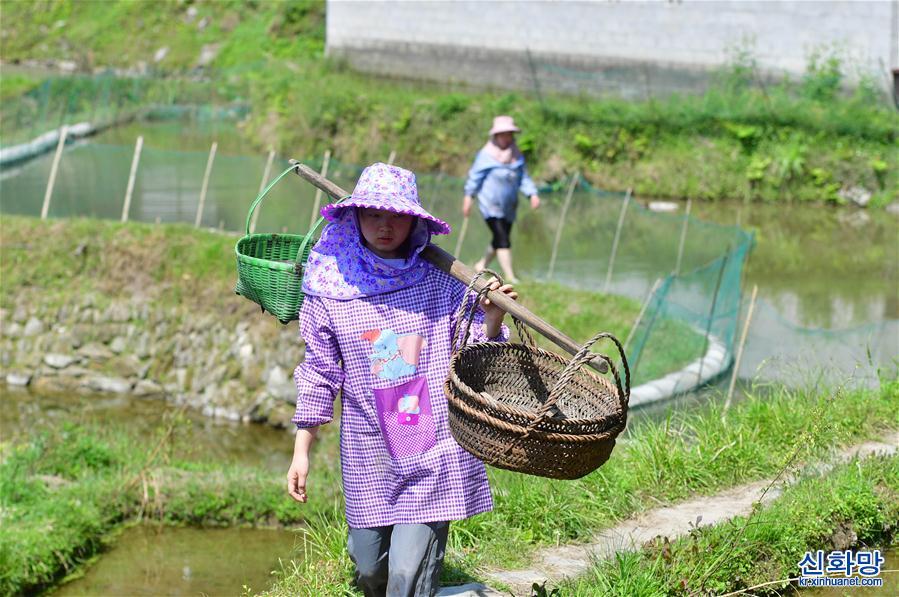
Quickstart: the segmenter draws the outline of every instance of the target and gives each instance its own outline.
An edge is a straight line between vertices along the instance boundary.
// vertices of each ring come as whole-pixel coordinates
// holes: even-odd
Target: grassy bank
[[[512,569],[525,565],[536,547],[587,540],[597,531],[640,512],[700,494],[710,494],[727,487],[777,474],[791,458],[811,463],[838,446],[853,443],[889,428],[899,429],[899,381],[889,381],[878,391],[863,391],[824,393],[783,391],[750,397],[722,417],[720,407],[712,406],[693,413],[674,415],[662,422],[641,422],[631,426],[606,466],[580,480],[562,483],[490,469],[496,509],[492,512],[452,525],[444,581],[451,582],[482,578],[482,571],[489,567]],[[340,516],[309,521],[310,542],[318,557],[304,559],[299,563],[285,566],[271,595],[306,595],[341,594],[350,579],[351,564],[345,553],[345,528]],[[840,413],[829,418],[825,413]]]
[[[738,517],[717,526],[698,528],[682,539],[671,541],[660,539],[643,551],[618,555],[616,560],[599,564],[582,580],[563,583],[556,587],[559,595],[583,596],[603,594],[636,596],[704,594],[721,594],[753,588],[752,594],[780,595],[800,573],[798,563],[808,551],[822,550],[869,549],[890,544],[899,529],[899,455],[878,457],[842,465],[826,475],[809,477],[790,487],[771,505],[746,517]],[[881,573],[885,587],[896,584],[894,576]]]
[[[843,74],[853,68],[834,53],[813,55],[802,80],[758,86],[758,71],[750,55],[740,54],[705,95],[634,101],[559,96],[546,89],[542,103],[523,92],[499,92],[386,79],[352,73],[344,64],[324,59],[324,2],[235,2],[155,3],[151,12],[140,2],[89,3],[58,0],[35,12],[24,2],[10,2],[5,7],[1,50],[7,61],[34,59],[70,60],[88,71],[101,66],[132,67],[142,62],[159,75],[182,73],[195,67],[204,45],[218,51],[205,70],[212,74],[205,88],[206,101],[249,101],[253,109],[242,130],[262,150],[273,144],[281,153],[321,154],[327,148],[347,162],[367,163],[397,151],[399,163],[412,169],[464,175],[494,113],[511,112],[524,127],[519,141],[537,178],[553,182],[577,170],[602,189],[633,190],[642,196],[843,202],[839,190],[860,185],[873,193],[872,205],[884,205],[895,198],[899,189],[899,160],[895,146],[899,117],[873,83],[865,80],[851,95],[842,91]],[[141,78],[127,83],[157,101],[197,101],[203,94],[192,81],[184,92],[171,80]],[[98,97],[88,81],[79,90],[58,88],[70,111]],[[37,91],[29,91],[27,79],[15,78],[10,88],[29,93],[27,102],[40,103]],[[163,47],[168,51],[157,64],[153,56]]]

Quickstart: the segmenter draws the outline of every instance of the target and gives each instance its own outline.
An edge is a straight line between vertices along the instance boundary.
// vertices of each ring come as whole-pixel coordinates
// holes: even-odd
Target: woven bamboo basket
[[[630,375],[622,345],[609,333],[597,333],[570,361],[537,347],[521,322],[514,319],[523,343],[466,343],[475,308],[481,295],[466,308],[467,296],[457,315],[449,373],[444,389],[448,402],[449,422],[453,436],[463,448],[486,463],[499,468],[555,479],[577,479],[591,472],[608,460],[615,445],[615,438],[625,429],[630,388]],[[618,349],[625,375],[624,388],[617,369],[608,356],[591,353],[590,348],[601,339],[611,340]],[[615,383],[580,367],[597,356],[608,364]],[[456,348],[462,316],[468,311],[467,329],[461,336],[461,347]]]
[[[235,247],[238,276],[235,292],[259,304],[263,312],[268,311],[284,325],[298,318],[303,299],[302,286],[303,274],[310,251],[314,243],[315,234],[324,222],[324,218],[319,218],[315,225],[305,235],[285,234],[250,234],[250,224],[254,211],[275,184],[296,168],[292,165],[267,186],[251,205],[247,216],[245,236],[238,240]]]

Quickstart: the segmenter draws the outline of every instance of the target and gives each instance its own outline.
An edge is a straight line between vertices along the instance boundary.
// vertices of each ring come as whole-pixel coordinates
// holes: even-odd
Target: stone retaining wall
[[[304,349],[295,323],[283,327],[270,317],[218,318],[211,314],[195,315],[178,308],[163,309],[148,303],[108,302],[89,294],[59,308],[23,304],[11,310],[0,309],[0,375],[7,385],[4,391],[26,387],[39,392],[102,392],[163,398],[195,408],[209,416],[231,420],[264,422],[287,427],[297,395],[291,373],[304,356]]]

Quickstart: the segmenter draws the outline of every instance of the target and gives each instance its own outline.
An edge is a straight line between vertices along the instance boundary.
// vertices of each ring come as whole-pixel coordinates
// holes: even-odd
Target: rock
[[[109,344],[109,348],[112,352],[116,354],[121,354],[126,348],[127,344],[126,339],[120,336],[116,336]]]
[[[77,357],[65,354],[49,353],[44,356],[43,361],[46,364],[56,369],[63,369],[75,363],[79,360]]]
[[[198,66],[207,66],[215,59],[219,51],[219,44],[207,44],[202,47],[200,55],[197,62]]]
[[[136,356],[128,354],[116,357],[108,362],[106,366],[107,370],[116,372],[120,377],[127,378],[142,378],[141,372],[145,374],[150,365],[144,365]]]
[[[42,393],[65,393],[75,391],[79,385],[79,379],[66,376],[39,376],[32,379],[31,387],[35,392]]]
[[[896,200],[887,205],[885,209],[887,212],[893,215],[899,215],[899,200]]]
[[[145,359],[151,357],[151,343],[149,335],[147,332],[142,332],[138,337],[133,352],[134,355],[141,359]]]
[[[28,317],[28,313],[23,305],[18,305],[15,310],[12,317],[13,321],[17,323],[25,323]]]
[[[184,16],[185,22],[189,22],[193,21],[196,17],[198,13],[197,7],[193,6],[189,6]]]
[[[154,63],[159,63],[165,58],[169,51],[169,49],[166,45],[157,50],[154,54],[154,58],[153,59]]]
[[[77,351],[77,353],[91,360],[101,362],[105,361],[113,357],[114,353],[107,347],[97,342],[92,342],[80,347]]]
[[[842,551],[855,546],[858,542],[858,538],[857,534],[853,528],[851,523],[847,522],[840,522],[830,538],[834,550],[838,550]]]
[[[42,321],[34,317],[31,317],[26,324],[24,328],[23,335],[27,337],[32,337],[44,333],[46,328]]]
[[[266,391],[271,395],[277,398],[285,396],[296,396],[296,388],[294,383],[285,370],[278,366],[275,366],[270,369],[266,376],[265,381]]]
[[[7,325],[3,325],[2,328],[3,335],[5,335],[12,338],[16,338],[22,335],[23,329],[19,323],[13,322]]]
[[[62,71],[68,73],[74,73],[77,69],[77,63],[73,61],[61,60],[57,62],[57,67]]]
[[[136,396],[145,397],[161,396],[165,394],[163,386],[151,380],[142,379],[134,387],[133,392]]]
[[[295,405],[291,405],[280,401],[276,401],[273,407],[269,412],[266,420],[268,424],[280,428],[291,428],[295,426],[292,420],[296,410]]]
[[[130,317],[130,311],[128,305],[121,303],[112,303],[103,315],[103,319],[108,322],[113,322],[120,323],[129,321]]]
[[[86,378],[85,385],[90,389],[102,392],[117,393],[127,393],[131,391],[132,387],[132,383],[126,379],[102,376]]]
[[[88,375],[92,375],[94,371],[83,367],[77,366],[71,366],[66,368],[59,371],[59,375],[63,376],[74,377],[83,377]]]
[[[678,211],[679,207],[678,203],[674,202],[666,201],[652,201],[648,204],[648,208],[652,211],[662,213],[670,213]]]
[[[249,359],[252,357],[254,349],[252,344],[242,344],[239,349],[239,357],[242,359]]]
[[[185,392],[187,389],[188,371],[184,368],[178,368],[174,370],[175,381],[176,387],[178,392]]]
[[[9,372],[6,376],[5,380],[8,385],[22,387],[28,386],[32,380],[32,374],[23,372]]]
[[[855,186],[856,187],[843,188],[838,191],[837,195],[845,201],[854,203],[861,207],[865,207],[869,202],[872,196],[872,193],[863,187]]]
[[[210,21],[209,17],[204,16],[198,23],[198,28],[201,32],[202,31],[209,25]]]

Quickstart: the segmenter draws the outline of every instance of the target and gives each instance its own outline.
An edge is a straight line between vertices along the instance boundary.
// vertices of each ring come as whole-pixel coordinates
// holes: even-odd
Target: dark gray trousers
[[[449,527],[449,522],[434,522],[422,524],[404,524],[366,529],[349,529],[348,550],[350,557],[356,566],[355,581],[366,597],[431,597],[436,593],[444,556]]]

